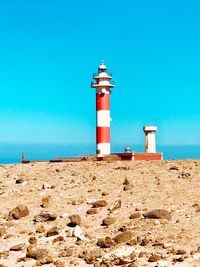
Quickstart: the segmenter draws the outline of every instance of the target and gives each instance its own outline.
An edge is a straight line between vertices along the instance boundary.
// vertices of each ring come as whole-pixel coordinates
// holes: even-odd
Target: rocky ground
[[[0,165],[0,267],[7,266],[27,267],[32,266],[82,266],[106,267],[117,266],[137,267],[144,266],[200,266],[200,161],[194,160],[193,161],[117,162],[110,162],[52,163],[39,163],[8,165]]]

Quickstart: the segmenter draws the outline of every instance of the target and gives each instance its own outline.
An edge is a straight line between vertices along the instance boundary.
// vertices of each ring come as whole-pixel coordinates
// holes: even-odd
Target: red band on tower
[[[98,144],[101,143],[110,143],[110,127],[97,127],[96,130],[96,140]]]
[[[110,94],[105,94],[97,93],[96,96],[96,110],[110,110]]]

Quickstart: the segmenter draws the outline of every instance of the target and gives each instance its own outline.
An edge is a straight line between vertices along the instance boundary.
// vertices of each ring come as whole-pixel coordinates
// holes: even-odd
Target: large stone
[[[26,206],[22,204],[19,205],[14,208],[14,209],[9,212],[8,218],[11,219],[16,219],[16,220],[29,215],[29,211],[27,207],[28,206]]]
[[[115,236],[113,239],[117,244],[121,243],[126,242],[132,239],[133,235],[131,231],[128,231],[121,233]]]
[[[40,260],[45,258],[49,256],[49,252],[45,249],[37,248],[37,247],[33,245],[29,245],[27,248],[27,251],[26,256],[30,258],[32,258],[36,260]]]
[[[144,217],[150,219],[167,219],[167,220],[171,219],[172,215],[171,217],[171,212],[168,211],[163,209],[156,209],[151,211],[150,211],[143,214]]]

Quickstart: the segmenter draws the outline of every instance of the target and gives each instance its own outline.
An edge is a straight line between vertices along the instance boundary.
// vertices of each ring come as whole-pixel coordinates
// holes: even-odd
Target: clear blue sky
[[[109,70],[113,75],[116,86],[111,95],[112,139],[113,143],[129,143],[139,144],[144,143],[144,135],[142,129],[143,124],[154,124],[158,125],[157,143],[162,144],[200,144],[200,18],[199,14],[200,4],[199,0],[150,0],[99,0],[79,0],[73,1],[65,0],[8,0],[0,2],[0,141],[7,142],[19,142],[80,143],[95,142],[95,91],[89,86],[92,79],[92,73],[96,71],[99,64],[103,58]]]

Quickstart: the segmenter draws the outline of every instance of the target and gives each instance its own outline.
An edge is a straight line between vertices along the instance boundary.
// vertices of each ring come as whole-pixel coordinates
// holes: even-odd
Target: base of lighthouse
[[[97,157],[101,157],[106,155],[110,155],[110,143],[99,143],[101,144],[97,144],[96,151]]]

